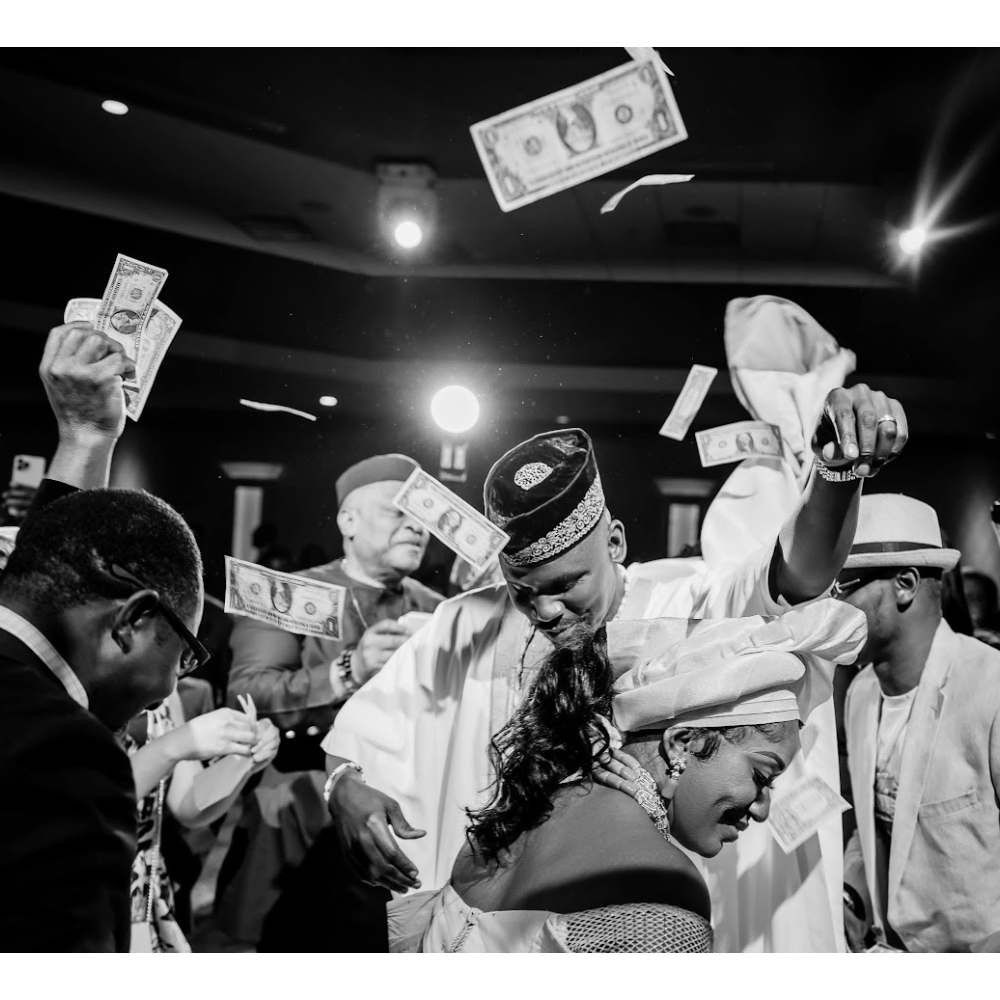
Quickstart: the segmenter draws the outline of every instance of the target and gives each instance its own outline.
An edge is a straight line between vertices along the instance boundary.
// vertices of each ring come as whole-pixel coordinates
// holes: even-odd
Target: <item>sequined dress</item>
[[[601,907],[568,914],[531,910],[482,911],[465,903],[449,884],[439,890],[408,894],[388,904],[389,951],[399,953],[707,953],[712,952],[712,931],[709,922],[691,911],[665,904],[633,903]]]

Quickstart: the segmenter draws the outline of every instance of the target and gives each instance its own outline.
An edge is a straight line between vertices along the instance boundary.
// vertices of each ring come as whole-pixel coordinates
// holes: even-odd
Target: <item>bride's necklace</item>
[[[647,770],[640,765],[633,769],[637,776],[634,783],[639,787],[635,797],[636,801],[653,822],[657,830],[665,840],[669,842],[669,822],[667,809],[659,792],[654,780]]]

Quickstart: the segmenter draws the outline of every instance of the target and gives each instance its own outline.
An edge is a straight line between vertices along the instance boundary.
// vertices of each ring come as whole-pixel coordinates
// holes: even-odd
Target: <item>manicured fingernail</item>
[[[633,770],[629,768],[625,768],[623,776],[629,781],[633,781],[637,780],[637,774]]]
[[[626,783],[622,788],[623,791],[626,791],[631,794],[636,794],[637,790],[635,786],[630,783]]]
[[[849,458],[857,458],[859,454],[859,448],[854,444],[848,444],[845,448],[845,456]]]

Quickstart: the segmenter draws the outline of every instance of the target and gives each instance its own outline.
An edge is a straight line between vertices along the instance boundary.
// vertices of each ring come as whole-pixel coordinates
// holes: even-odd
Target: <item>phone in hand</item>
[[[10,483],[14,485],[19,485],[37,489],[40,485],[45,475],[47,462],[43,456],[18,455],[14,458]]]

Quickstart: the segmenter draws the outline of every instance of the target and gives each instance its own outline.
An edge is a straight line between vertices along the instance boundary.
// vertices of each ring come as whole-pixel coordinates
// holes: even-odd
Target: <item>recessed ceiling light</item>
[[[570,421],[570,417],[566,415],[559,415],[554,419],[558,425],[568,425]]]
[[[124,115],[128,113],[129,109],[125,103],[115,100],[103,100],[101,107],[104,111],[110,114],[118,116]]]
[[[337,405],[338,401],[337,397],[329,395],[325,395],[320,397],[319,401],[320,405],[327,407],[332,407]]]

